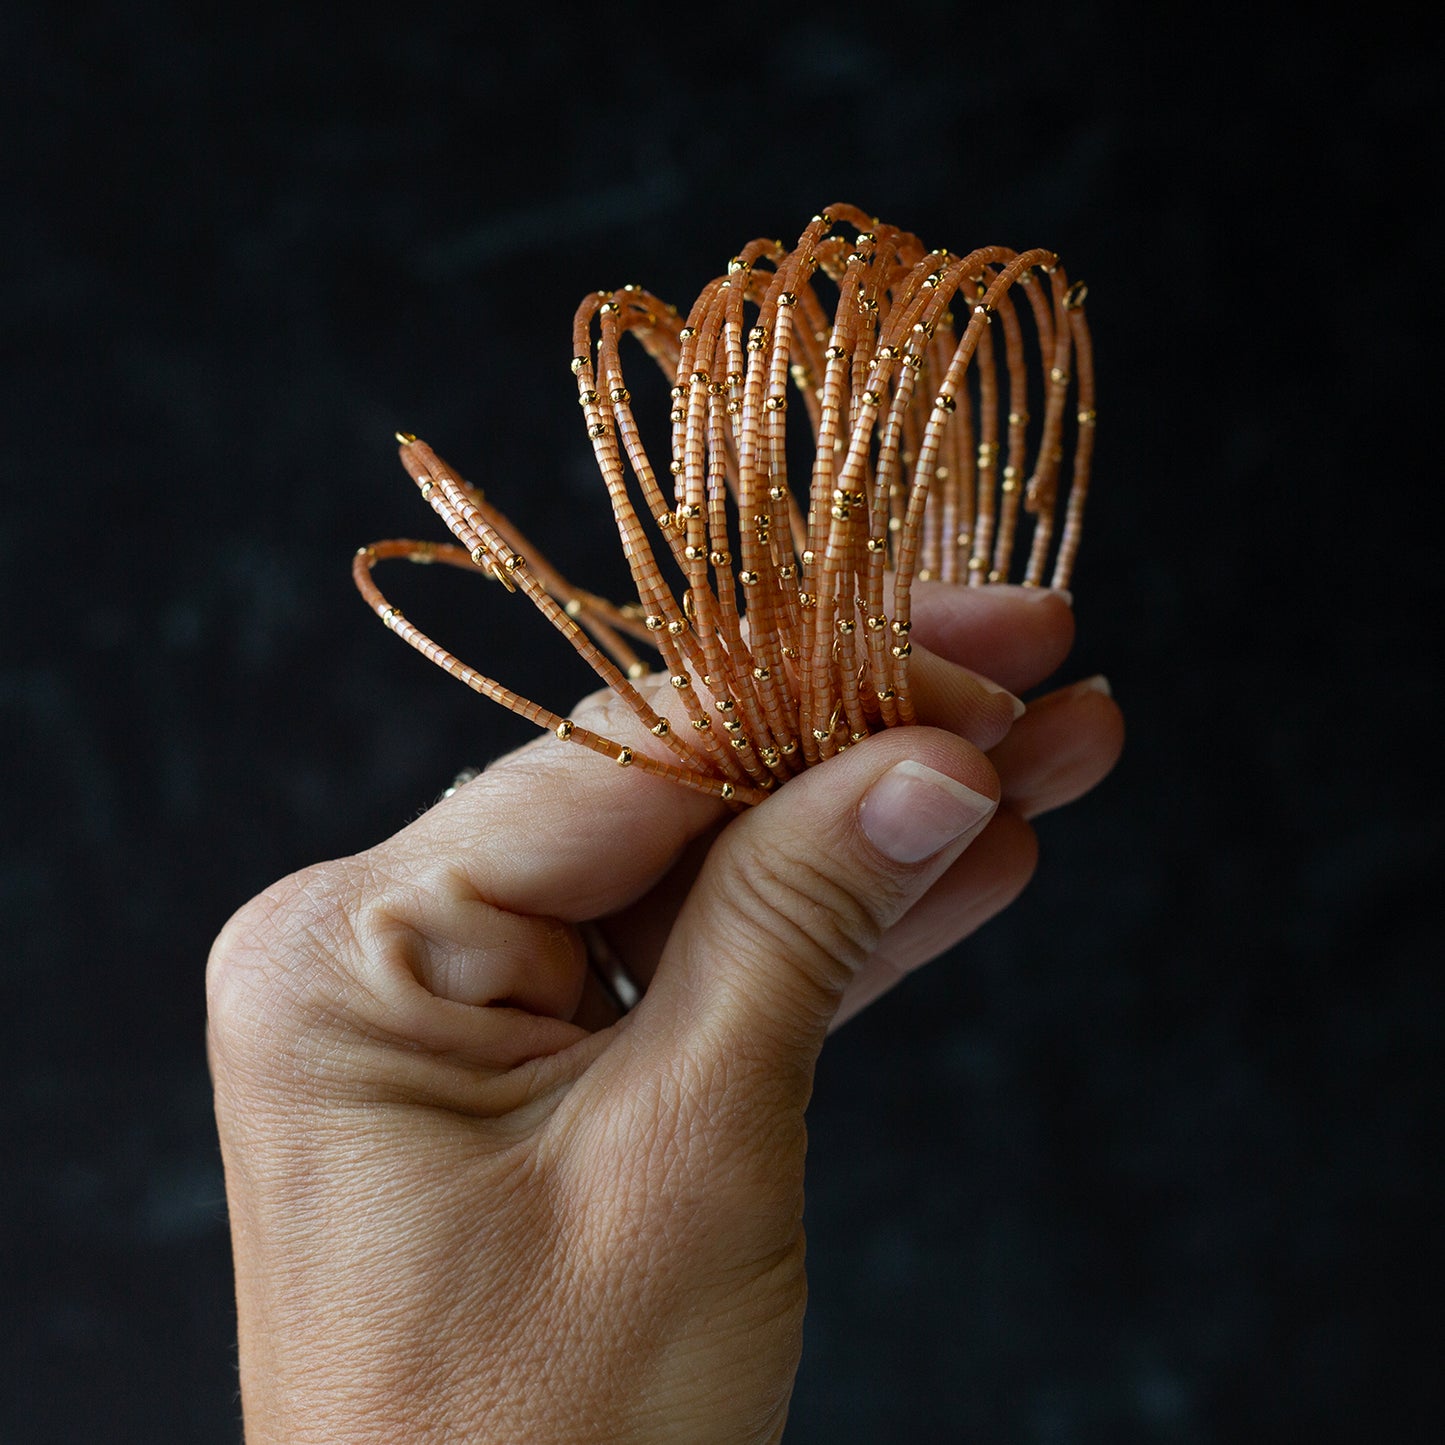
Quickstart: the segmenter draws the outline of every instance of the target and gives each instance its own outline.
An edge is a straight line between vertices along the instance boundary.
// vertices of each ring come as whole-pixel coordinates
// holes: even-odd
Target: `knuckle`
[[[737,917],[745,919],[758,945],[804,964],[813,975],[840,987],[876,948],[883,929],[873,900],[858,895],[846,882],[804,854],[745,845],[732,856],[728,892],[737,904]]]
[[[268,888],[237,911],[223,927],[211,949],[205,974],[208,1024],[213,1060],[220,1061],[242,1049],[286,1052],[288,1043],[336,1011],[336,963],[352,937],[352,887],[343,864],[320,864],[295,873]]]

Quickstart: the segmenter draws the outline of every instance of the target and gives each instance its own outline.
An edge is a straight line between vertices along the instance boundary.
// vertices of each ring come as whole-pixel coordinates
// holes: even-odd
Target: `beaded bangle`
[[[620,608],[567,582],[501,512],[416,437],[399,432],[402,463],[459,545],[391,539],[358,550],[352,572],[364,599],[397,635],[470,687],[558,735],[629,765],[743,806],[761,801],[778,783],[883,728],[915,721],[908,676],[911,587],[924,580],[1068,588],[1078,549],[1091,469],[1096,412],[1092,352],[1081,283],[1070,284],[1053,251],[984,247],[961,256],[937,249],[846,204],[814,216],[791,251],[777,240],[750,241],[702,291],[686,316],[635,285],[585,297],[574,318],[571,372],[638,600]],[[658,756],[601,736],[524,698],[455,658],[389,605],[370,574],[378,560],[441,562],[485,574],[538,607],[660,742]],[[631,336],[672,379],[671,454],[666,476],[656,473],[641,440],[622,366],[622,339]],[[651,670],[631,644],[656,650],[692,727],[675,729],[634,684]],[[812,469],[801,502],[787,472],[789,403],[801,400],[813,443]],[[1042,371],[1042,414],[1036,428],[1029,412],[1031,362]],[[831,319],[816,286],[821,279],[837,292]],[[1064,481],[1065,440],[1072,436],[1072,465]]]

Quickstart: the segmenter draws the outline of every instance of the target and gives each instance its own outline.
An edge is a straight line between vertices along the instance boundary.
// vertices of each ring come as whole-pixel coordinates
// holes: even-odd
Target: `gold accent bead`
[[[696,731],[704,731],[711,728],[711,718],[705,715],[692,720],[692,725]]]
[[[721,798],[726,801],[732,799],[735,793],[734,785],[728,781],[721,784],[719,792]]]
[[[574,733],[575,725],[571,719],[565,719],[557,725],[555,730],[556,736],[561,740],[565,741],[571,738]]]
[[[687,630],[688,624],[686,619],[674,619],[667,624],[667,629],[670,635],[675,636],[679,636]]]
[[[581,615],[584,609],[584,605],[580,599],[574,597],[568,600],[564,606],[564,611],[568,617],[575,618]]]
[[[879,553],[885,550],[886,546],[886,539],[879,537],[867,538],[866,547],[867,551],[871,553]]]
[[[790,307],[795,305],[797,301],[796,293],[788,292],[782,292],[777,299],[777,303],[779,307]]]
[[[935,399],[934,405],[936,409],[939,409],[952,414],[956,409],[956,404],[952,395],[945,393],[940,393]]]
[[[396,431],[394,434],[396,440],[403,445],[411,445],[417,441],[416,435],[408,432]]]
[[[591,389],[586,389],[579,393],[578,400],[579,404],[583,406],[594,404],[598,399],[598,391]]]
[[[1081,281],[1076,281],[1067,289],[1061,303],[1065,309],[1072,310],[1081,309],[1088,294],[1088,285]]]
[[[629,679],[636,680],[641,678],[647,675],[649,670],[646,664],[641,661],[637,661],[630,664],[627,669],[627,675]]]
[[[630,400],[630,391],[624,386],[613,387],[609,392],[610,400],[615,403],[623,403]]]
[[[871,631],[878,631],[883,629],[886,624],[886,618],[881,615],[871,615],[866,618],[866,626]]]
[[[1058,367],[1052,367],[1049,374],[1051,382],[1058,384],[1067,384],[1070,378],[1068,371]]]
[[[771,676],[770,668],[766,666],[758,666],[753,669],[753,675],[755,679],[762,681],[768,680]]]
[[[645,619],[645,625],[648,630],[653,631],[660,631],[664,625],[664,618],[656,614],[648,614]]]
[[[911,632],[911,621],[897,620],[892,623],[891,630],[895,636],[903,636]]]
[[[670,676],[671,685],[678,690],[684,690],[689,689],[692,685],[690,677],[685,674],[676,674]]]
[[[1079,410],[1077,414],[1077,420],[1080,425],[1085,426],[1093,426],[1096,421],[1097,413],[1093,408]]]
[[[745,571],[739,574],[739,579],[742,584],[751,586],[759,580],[759,574],[755,571]]]
[[[905,658],[912,654],[911,643],[905,642],[892,648],[892,654],[898,658]]]
[[[616,760],[619,766],[627,767],[633,762],[633,753],[631,748],[626,747],[622,747],[617,755]]]
[[[670,734],[670,725],[669,720],[665,718],[661,718],[650,730],[655,736],[662,737]]]
[[[838,632],[843,635],[852,635],[856,629],[855,623],[851,620],[845,619],[839,619],[836,625]]]
[[[878,701],[889,701],[895,699],[897,695],[896,690],[891,686],[877,692]]]
[[[609,429],[605,423],[600,422],[589,427],[588,432],[589,437],[595,440],[607,436]]]

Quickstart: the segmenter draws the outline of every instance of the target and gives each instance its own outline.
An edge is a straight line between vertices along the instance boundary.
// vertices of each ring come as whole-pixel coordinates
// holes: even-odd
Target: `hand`
[[[1021,691],[1042,681],[1068,652],[1073,620],[1060,598],[1005,589],[919,588],[912,678],[924,727],[886,731],[791,781],[775,799],[744,813],[547,737],[505,758],[384,845],[289,877],[239,911],[214,945],[209,975],[211,1055],[235,1246],[243,1399],[251,1445],[273,1441],[765,1441],[780,1437],[798,1360],[805,1293],[801,1223],[805,1104],[826,1030],[1006,906],[1031,876],[1036,846],[1027,818],[1078,796],[1108,772],[1122,743],[1122,720],[1106,693],[1086,684],[1040,699],[1015,724],[1013,700],[978,677]],[[609,944],[647,988],[640,1005],[620,1021],[587,964],[577,923],[600,919]],[[631,723],[610,698],[593,698],[573,716],[621,739]]]

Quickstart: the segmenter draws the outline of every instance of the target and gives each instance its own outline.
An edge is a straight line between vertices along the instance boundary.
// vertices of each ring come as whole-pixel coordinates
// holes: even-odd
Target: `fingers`
[[[974,588],[932,583],[914,587],[912,642],[953,663],[968,668],[1016,694],[1038,686],[1062,664],[1074,641],[1074,618],[1064,594],[1043,589],[996,585]]]
[[[990,754],[1003,782],[1004,802],[1026,820],[1073,801],[1098,784],[1116,764],[1124,743],[1124,720],[1104,678],[1095,676],[1031,702],[1026,715]]]
[[[672,931],[652,985],[633,1017],[630,1037],[662,1054],[682,1049],[710,1078],[718,1069],[730,1081],[753,1066],[804,1081],[846,988],[883,937],[983,830],[995,810],[999,784],[983,754],[949,734],[921,727],[873,737],[788,783],[785,805],[774,798],[732,822],[713,845]]]
[[[831,1027],[837,1028],[901,982],[910,973],[940,956],[976,931],[1015,900],[1031,879],[1038,857],[1037,839],[1032,828],[1015,814],[1001,807],[984,832],[929,890],[882,938],[878,947],[846,989]]]

